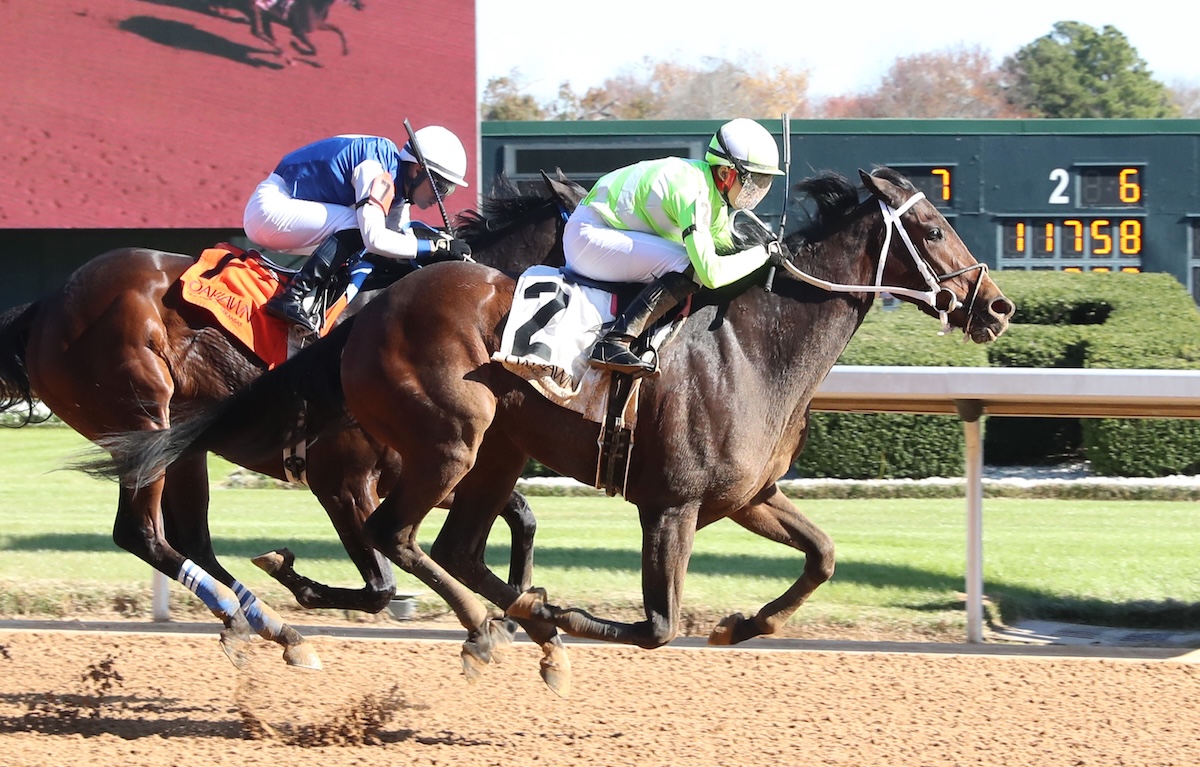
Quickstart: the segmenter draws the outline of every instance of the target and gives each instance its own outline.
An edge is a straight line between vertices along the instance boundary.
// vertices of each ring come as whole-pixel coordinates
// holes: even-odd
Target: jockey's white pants
[[[647,283],[668,272],[684,272],[691,264],[685,246],[650,233],[613,229],[598,212],[587,206],[580,206],[571,215],[565,226],[563,239],[566,266],[584,277],[602,281]]]
[[[255,244],[267,250],[298,255],[310,255],[317,245],[338,231],[359,228],[356,212],[352,207],[293,198],[282,178],[273,173],[257,186],[245,208],[243,224],[247,237]]]

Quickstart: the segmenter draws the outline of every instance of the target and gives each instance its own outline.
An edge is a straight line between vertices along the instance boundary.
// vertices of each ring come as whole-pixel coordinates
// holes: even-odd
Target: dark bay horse
[[[177,279],[196,259],[142,248],[123,248],[97,257],[79,268],[62,287],[35,302],[0,314],[0,412],[42,402],[88,440],[113,432],[166,429],[179,410],[221,400],[259,376],[265,366],[202,313],[180,298]],[[191,588],[223,623],[222,646],[236,664],[242,661],[241,646],[254,632],[282,644],[289,664],[314,667],[320,664],[301,636],[218,563],[208,529],[208,481],[205,455],[178,461],[163,475],[135,491],[121,486],[113,534],[116,544]],[[326,511],[365,584],[361,590],[332,588],[295,574],[287,549],[261,557],[255,562],[290,589],[303,607],[381,611],[396,591],[391,566],[360,536],[363,521],[394,485],[401,471],[397,454],[345,420],[342,408],[331,410],[315,402],[305,416],[323,429],[322,439],[308,445],[308,484]],[[472,243],[478,260],[514,272],[538,262],[561,263],[562,210],[571,210],[586,191],[561,176],[555,182],[547,177],[548,193],[522,194],[504,181],[481,203],[481,210],[460,215],[458,233]],[[513,533],[512,563],[515,582],[527,580],[532,560],[533,515],[519,494],[513,494],[503,514]],[[283,454],[277,451],[249,454],[235,445],[227,454],[242,466],[284,479]]]
[[[622,623],[550,603],[541,589],[520,590],[491,573],[481,554],[488,531],[531,455],[562,475],[592,484],[596,474],[599,426],[540,397],[529,384],[492,361],[512,302],[514,279],[481,265],[442,263],[399,282],[359,313],[351,327],[321,342],[338,350],[280,366],[234,398],[175,432],[142,436],[113,450],[131,466],[152,474],[177,455],[228,443],[249,427],[261,434],[295,423],[285,396],[343,402],[358,424],[402,455],[402,480],[368,519],[364,529],[374,546],[407,570],[429,557],[416,544],[416,530],[431,508],[453,488],[456,496],[426,565],[455,576],[435,585],[474,636],[486,611],[471,589],[521,620],[531,638],[543,645],[543,677],[550,666],[561,691],[569,682],[569,666],[556,632],[653,648],[669,642],[678,632],[684,579],[696,530],[724,518],[805,554],[803,572],[788,590],[753,616],[729,615],[709,635],[712,644],[732,644],[776,631],[834,570],[834,544],[781,493],[776,484],[805,446],[811,397],[856,331],[873,301],[869,286],[882,285],[981,344],[1004,333],[1014,308],[939,211],[901,174],[882,168],[860,175],[868,196],[832,173],[797,186],[817,207],[809,223],[783,242],[790,261],[770,293],[761,288],[764,272],[706,296],[660,355],[660,375],[644,380],[625,497],[637,506],[643,534],[644,622]],[[240,427],[237,412],[260,412],[260,420]],[[321,367],[340,355],[339,370]]]

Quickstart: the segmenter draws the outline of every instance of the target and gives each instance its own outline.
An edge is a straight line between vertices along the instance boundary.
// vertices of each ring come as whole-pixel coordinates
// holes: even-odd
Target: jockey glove
[[[429,252],[419,252],[415,259],[416,263],[423,266],[444,261],[471,261],[471,248],[465,240],[442,236],[428,241]]]

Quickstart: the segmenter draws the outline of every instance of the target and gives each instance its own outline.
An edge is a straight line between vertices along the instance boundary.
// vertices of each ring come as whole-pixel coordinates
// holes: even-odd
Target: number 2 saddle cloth
[[[596,423],[604,424],[611,373],[588,365],[588,354],[608,323],[616,316],[616,296],[607,290],[570,282],[558,267],[536,266],[525,271],[517,282],[511,310],[502,334],[500,349],[491,358],[528,382],[546,398]],[[677,331],[683,320],[679,319],[654,329],[649,345],[656,350]],[[636,423],[638,394],[636,382],[623,414],[624,426],[632,431]]]

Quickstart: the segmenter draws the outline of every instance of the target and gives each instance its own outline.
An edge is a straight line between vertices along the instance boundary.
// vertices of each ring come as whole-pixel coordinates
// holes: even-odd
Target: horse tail
[[[32,325],[38,306],[37,302],[10,308],[0,315],[0,414],[22,405],[25,412],[20,415],[15,426],[23,426],[43,419],[37,415],[34,407],[35,401],[26,366],[26,356]]]
[[[214,452],[240,465],[250,465],[281,457],[286,449],[335,427],[344,427],[353,421],[345,410],[340,371],[341,354],[355,319],[350,316],[324,337],[225,399],[203,405],[192,405],[174,411],[169,429],[109,434],[96,441],[109,455],[86,458],[69,466],[97,477],[121,480],[126,486],[137,489],[153,482],[177,459],[200,452]]]

